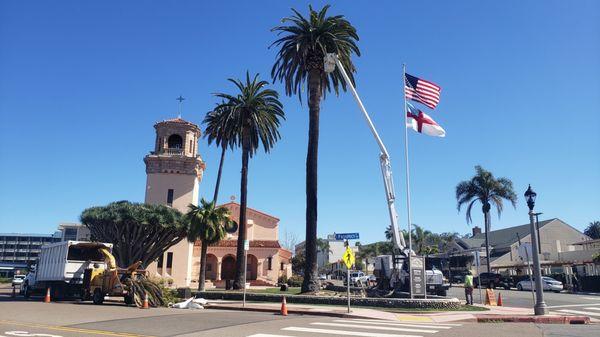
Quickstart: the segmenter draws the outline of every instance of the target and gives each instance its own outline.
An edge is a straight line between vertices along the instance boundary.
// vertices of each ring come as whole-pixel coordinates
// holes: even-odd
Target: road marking
[[[592,313],[584,311],[572,310],[566,309],[562,309],[564,310],[558,310],[559,312],[572,313],[582,315],[596,316],[600,316],[600,313],[598,313],[592,312]]]
[[[432,322],[434,321],[430,318],[425,316],[421,316],[409,315],[399,314],[398,316],[397,314],[398,320],[403,321],[409,321],[413,322],[415,321],[428,322]]]
[[[583,309],[590,310],[595,310],[600,311],[600,307],[587,307]]]
[[[260,334],[256,334],[248,336],[246,337],[292,337],[294,336],[282,335],[266,334],[262,334],[262,333]]]
[[[382,330],[395,331],[408,332],[429,333],[437,333],[439,330],[431,330],[411,328],[391,327],[374,326],[353,324],[330,323],[326,322],[314,322],[310,325],[319,325],[326,326],[341,327],[354,328],[374,330]]]
[[[334,322],[347,323],[370,323],[378,325],[394,326],[407,327],[428,328],[435,329],[451,329],[451,326],[447,326],[428,324],[424,324],[416,323],[418,324],[404,323],[388,322],[384,321],[376,322],[372,322],[369,320],[363,321],[359,319],[347,320],[334,320]]]
[[[600,296],[596,297],[582,297],[585,299],[597,301],[600,301]]]
[[[407,323],[421,325],[449,326],[454,327],[458,327],[462,326],[462,324],[454,323],[445,323],[427,322],[423,322],[417,321],[419,322],[409,322]],[[352,320],[356,321],[371,322],[376,323],[381,322],[385,322],[401,324],[405,324],[406,321],[383,320],[379,319],[378,319],[357,318]]]
[[[364,332],[352,331],[329,329],[303,328],[304,327],[287,327],[282,329],[283,330],[290,331],[307,332],[327,334],[340,335],[350,336],[373,337],[421,337],[423,336],[411,335],[404,335],[392,334],[369,332]]]
[[[552,309],[563,308],[580,307],[584,307],[592,305],[594,305],[594,303],[589,303],[585,304],[578,304],[566,305],[550,306],[547,308]]]
[[[154,337],[154,336],[126,333],[114,332],[110,331],[98,330],[85,329],[77,328],[62,326],[54,326],[41,324],[20,322],[4,320],[0,320],[0,324],[14,325],[45,329],[71,332],[92,334],[99,335],[111,336],[120,337]]]

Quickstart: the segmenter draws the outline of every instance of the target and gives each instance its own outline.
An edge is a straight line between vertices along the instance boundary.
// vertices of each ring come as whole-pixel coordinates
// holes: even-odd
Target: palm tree
[[[592,239],[600,239],[600,221],[594,221],[589,223],[589,224],[584,231],[584,234],[588,236]]]
[[[218,107],[207,113],[203,121],[206,126],[205,135],[209,145],[214,141],[217,146],[221,148],[221,153],[217,177],[213,199],[213,203],[216,204],[218,196],[225,154],[228,147],[233,148],[234,144],[232,135],[226,133],[226,128],[224,124],[226,123],[226,118],[222,118],[223,115],[227,115],[226,106],[223,106],[224,102],[221,102],[221,108]]]
[[[355,69],[351,59],[352,54],[361,55],[356,43],[359,38],[354,27],[342,15],[332,16],[327,16],[328,6],[324,6],[320,11],[316,11],[309,5],[309,16],[305,17],[293,8],[293,15],[282,19],[283,25],[275,27],[271,30],[277,32],[280,37],[270,46],[280,47],[271,75],[274,80],[278,80],[285,84],[285,91],[288,96],[295,94],[302,100],[302,92],[306,84],[308,98],[309,112],[309,120],[308,145],[306,165],[306,264],[302,292],[314,292],[318,290],[317,267],[317,171],[318,153],[320,101],[324,94],[332,89],[337,93],[340,87],[345,91],[346,85],[338,69],[328,75],[324,70],[324,58],[327,53],[337,53],[338,57],[352,80]]]
[[[426,246],[428,240],[431,238],[432,234],[431,232],[418,225],[413,224],[414,228],[413,229],[412,238],[413,244],[414,242],[413,248],[417,247],[415,251],[419,254],[423,254],[425,246]]]
[[[215,244],[222,240],[226,235],[228,229],[234,225],[233,221],[229,219],[229,210],[223,207],[216,208],[214,202],[209,202],[202,198],[200,202],[200,207],[192,204],[188,206],[188,211],[185,216],[188,224],[188,231],[187,238],[189,242],[195,242],[198,240],[202,241],[201,248],[199,290],[204,292],[206,275],[206,261],[207,249],[209,245]]]
[[[223,132],[227,135],[231,135],[231,144],[242,147],[242,159],[239,224],[237,248],[236,272],[233,289],[242,289],[246,267],[244,263],[244,242],[246,238],[247,218],[246,213],[247,203],[248,164],[250,159],[262,143],[265,152],[269,152],[280,137],[278,129],[281,119],[285,119],[284,115],[283,106],[276,91],[271,89],[267,89],[268,82],[259,80],[257,74],[251,79],[247,71],[245,82],[234,79],[229,79],[237,88],[239,92],[234,95],[220,93],[214,94],[225,101],[216,108],[223,110],[223,114],[219,117],[219,122],[224,128]]]
[[[491,223],[490,214],[491,204],[495,205],[499,218],[503,210],[503,200],[509,201],[513,207],[516,207],[517,196],[514,191],[512,181],[506,178],[495,178],[492,173],[478,165],[475,166],[476,174],[469,180],[460,182],[456,187],[457,210],[460,212],[462,206],[467,204],[466,213],[467,224],[472,222],[471,211],[474,204],[478,201],[482,204],[482,211],[484,215],[486,256],[487,264],[487,271],[490,272],[490,263],[489,242],[488,233],[491,227]]]

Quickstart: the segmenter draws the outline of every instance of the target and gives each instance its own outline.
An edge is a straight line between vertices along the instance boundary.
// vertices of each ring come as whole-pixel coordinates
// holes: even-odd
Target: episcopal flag
[[[432,109],[436,107],[439,102],[440,97],[441,87],[431,82],[413,76],[406,73],[405,76],[405,91],[406,99],[421,103]]]
[[[429,116],[421,111],[410,104],[407,104],[407,126],[418,132],[431,136],[441,137],[445,137],[445,130],[440,126]]]

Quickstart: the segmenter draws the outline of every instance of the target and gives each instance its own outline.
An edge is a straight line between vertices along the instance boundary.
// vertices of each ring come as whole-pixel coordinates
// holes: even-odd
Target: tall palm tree
[[[427,241],[431,238],[432,234],[429,230],[426,230],[422,227],[418,225],[413,224],[413,228],[412,239],[414,244],[413,247],[418,254],[423,254],[425,246],[427,245]]]
[[[187,238],[189,242],[201,241],[200,275],[199,280],[199,290],[203,292],[205,288],[206,270],[206,261],[207,249],[209,245],[215,244],[225,238],[228,229],[234,225],[232,220],[229,219],[229,210],[223,207],[216,208],[214,202],[209,202],[202,198],[200,202],[200,207],[192,204],[188,205],[188,211],[185,216],[188,226],[188,231]]]
[[[488,233],[491,227],[490,210],[492,204],[495,205],[499,218],[503,210],[503,200],[509,201],[515,209],[516,206],[517,196],[514,191],[512,181],[506,178],[495,178],[492,173],[478,165],[475,166],[476,174],[469,180],[460,182],[456,187],[457,210],[460,212],[462,206],[466,204],[466,219],[468,224],[472,222],[471,210],[474,204],[479,201],[482,205],[482,211],[484,216],[487,271],[490,272],[490,263],[489,242]]]
[[[337,53],[338,57],[352,80],[355,69],[351,59],[352,54],[361,55],[356,43],[359,38],[355,28],[341,15],[327,16],[328,6],[324,6],[320,11],[316,11],[309,5],[309,16],[305,17],[293,8],[293,15],[282,19],[282,25],[272,29],[280,36],[272,45],[280,48],[271,75],[274,80],[278,80],[285,84],[285,91],[288,96],[298,95],[302,102],[302,92],[305,87],[308,96],[309,118],[308,147],[306,165],[306,262],[302,292],[314,292],[318,290],[317,265],[317,168],[319,133],[319,119],[321,99],[327,91],[334,90],[337,94],[340,87],[345,91],[346,85],[341,74],[338,69],[328,75],[324,70],[324,58],[327,53]]]
[[[242,289],[246,267],[244,263],[244,243],[246,239],[247,217],[246,213],[247,207],[248,160],[256,152],[261,144],[265,152],[269,152],[280,137],[278,129],[281,119],[285,119],[284,115],[283,106],[276,91],[271,89],[267,89],[268,82],[259,80],[258,74],[251,78],[247,71],[245,82],[235,79],[229,79],[236,87],[238,91],[235,95],[217,92],[216,96],[224,100],[217,108],[225,111],[219,118],[219,123],[223,123],[225,135],[231,135],[232,144],[242,147],[242,159],[239,224],[237,248],[236,273],[233,285],[234,289]]]
[[[225,115],[228,115],[227,106],[223,106],[223,102],[221,102],[221,107],[217,106],[214,110],[208,112],[202,123],[206,125],[205,136],[208,141],[209,145],[214,141],[217,146],[221,148],[221,153],[213,198],[213,203],[217,203],[218,194],[219,190],[222,172],[224,159],[227,148],[233,148],[234,144],[233,142],[234,138],[232,134],[227,134],[226,122],[227,122],[226,118],[221,118]]]

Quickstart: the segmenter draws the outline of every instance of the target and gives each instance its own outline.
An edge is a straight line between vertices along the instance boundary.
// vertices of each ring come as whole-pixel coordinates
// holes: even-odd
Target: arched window
[[[169,136],[168,141],[168,148],[173,149],[181,149],[183,146],[183,140],[181,136],[177,134],[172,134],[174,135]]]

